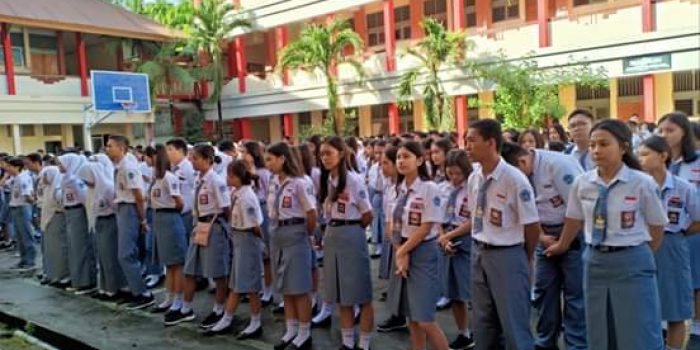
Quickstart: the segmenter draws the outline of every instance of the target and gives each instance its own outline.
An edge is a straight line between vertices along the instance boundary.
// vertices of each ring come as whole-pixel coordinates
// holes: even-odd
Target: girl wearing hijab
[[[45,249],[44,253],[46,277],[52,285],[64,288],[68,286],[69,280],[68,260],[66,238],[65,218],[62,206],[62,190],[61,188],[62,176],[57,166],[47,166],[42,171],[40,175],[40,181],[44,184],[43,197],[43,204],[41,210],[41,220],[40,224],[42,232],[44,232],[43,241]]]

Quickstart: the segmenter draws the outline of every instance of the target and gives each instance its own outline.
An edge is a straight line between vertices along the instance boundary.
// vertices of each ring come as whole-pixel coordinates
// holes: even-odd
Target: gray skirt
[[[121,289],[127,286],[126,279],[121,267],[118,256],[118,233],[116,215],[97,217],[95,227],[95,233],[96,247],[99,275],[99,279],[98,284],[101,290],[112,293],[116,293]]]
[[[662,320],[674,322],[687,320],[693,318],[693,292],[690,263],[690,254],[684,233],[665,233],[660,246],[655,255],[657,270],[657,274],[659,294],[661,305],[661,316]]]
[[[446,297],[455,300],[467,301],[471,299],[470,287],[471,279],[471,260],[470,253],[472,241],[471,235],[457,237],[453,242],[463,242],[455,248],[455,254],[450,256],[446,256],[447,260],[447,264],[446,268],[447,274],[446,278],[447,286],[447,290]]]
[[[438,271],[438,250],[437,241],[433,239],[429,241],[424,241],[411,252],[407,279],[402,277],[392,274],[387,300],[387,309],[391,315],[405,316],[412,322],[433,322],[435,318],[435,306],[439,298],[440,290]],[[395,271],[395,262],[391,264]]]
[[[382,243],[382,248],[379,265],[378,274],[379,279],[388,280],[390,279],[393,273],[392,269],[393,265],[394,255],[394,250],[392,242],[384,237]]]
[[[217,279],[218,278],[224,278],[229,275],[231,249],[227,234],[226,227],[227,223],[222,219],[218,219],[211,227],[209,238],[208,246],[201,246],[191,242],[188,249],[184,269],[186,275]]]
[[[162,264],[166,266],[181,265],[185,264],[185,255],[187,251],[185,227],[180,213],[174,212],[155,210],[153,218],[154,248],[153,247],[154,256],[153,256],[155,264]]]
[[[349,306],[369,303],[372,299],[372,284],[369,255],[365,235],[365,230],[359,225],[348,226],[326,227],[324,251],[324,281],[325,301],[336,303],[343,306]]]
[[[308,238],[308,234],[306,224],[301,224],[281,227],[275,227],[270,231],[271,235],[270,243],[271,255],[271,265],[275,292],[285,295],[299,295],[311,292],[312,288],[312,280],[311,276],[312,264],[311,246]]]
[[[69,277],[68,258],[68,248],[67,244],[65,216],[63,212],[56,212],[49,222],[42,238],[45,248],[45,258],[46,266],[44,266],[45,271],[49,280],[55,282],[62,280]]]
[[[80,288],[92,286],[96,284],[96,266],[94,244],[94,237],[88,231],[86,211],[84,207],[65,209],[69,268],[72,286],[76,288]]]
[[[262,291],[262,264],[263,252],[265,245],[264,241],[253,233],[248,231],[237,231],[234,229],[231,234],[231,238],[233,246],[233,254],[230,279],[229,284],[234,293],[252,293]]]

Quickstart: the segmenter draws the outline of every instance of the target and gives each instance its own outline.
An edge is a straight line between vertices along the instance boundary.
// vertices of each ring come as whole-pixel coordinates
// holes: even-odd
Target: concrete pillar
[[[269,120],[270,141],[273,142],[277,142],[282,140],[282,133],[280,117],[278,116],[271,116],[267,119]]]
[[[609,112],[610,118],[614,119],[618,119],[618,80],[615,78],[611,78],[609,82]]]
[[[655,119],[658,120],[663,115],[674,111],[673,86],[673,73],[671,72],[656,74],[655,79],[655,86],[654,86],[656,101],[655,106],[656,104]]]
[[[74,143],[74,137],[72,124],[62,124],[62,140],[63,148],[73,147]]]
[[[371,106],[368,105],[364,106],[360,106],[358,109],[358,117],[359,131],[360,137],[366,137],[373,136],[372,133]]]
[[[482,103],[488,104],[493,103],[494,99],[494,91],[482,91],[478,93],[478,100]],[[479,119],[489,119],[495,117],[493,111],[490,107],[486,106],[480,106],[478,113]]]
[[[13,143],[13,149],[14,155],[20,155],[22,152],[20,125],[18,124],[12,124],[11,127],[12,131]]]
[[[645,122],[651,122],[655,121],[656,106],[655,89],[655,77],[652,73],[647,75],[643,76],[643,118]]]
[[[323,124],[323,111],[321,110],[310,111],[311,115],[311,123],[312,127],[315,127],[320,128]]]
[[[426,131],[425,127],[424,104],[422,100],[414,100],[413,107],[413,113],[414,131]]]
[[[576,89],[575,85],[570,85],[566,86],[561,86],[559,89],[559,103],[563,106],[565,111],[565,115],[560,120],[561,124],[565,126],[568,125],[568,121],[566,115],[576,109]]]

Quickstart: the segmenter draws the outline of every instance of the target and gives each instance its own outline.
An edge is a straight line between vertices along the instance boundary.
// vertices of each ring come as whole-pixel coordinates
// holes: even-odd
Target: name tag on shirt
[[[73,201],[74,199],[74,195],[71,193],[67,193],[66,196],[66,200],[69,201]]]
[[[470,213],[468,205],[468,201],[465,199],[462,204],[459,211],[459,216],[466,218],[468,218],[470,217]]]
[[[493,207],[490,211],[489,216],[489,222],[493,225],[498,227],[502,227],[502,211],[494,208]]]
[[[346,204],[338,201],[337,208],[338,213],[343,214],[345,214],[346,210]]]
[[[557,208],[565,204],[561,196],[558,195],[550,199],[550,203],[554,206],[553,207]]]
[[[668,207],[671,208],[682,208],[683,206],[683,202],[680,197],[674,196],[675,197],[671,197],[668,202]]]

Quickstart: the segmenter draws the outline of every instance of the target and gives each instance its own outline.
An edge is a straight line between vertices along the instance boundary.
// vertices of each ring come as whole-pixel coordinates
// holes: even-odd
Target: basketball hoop
[[[129,118],[133,117],[133,111],[136,109],[137,105],[135,102],[123,102],[119,104],[121,105],[123,110],[125,113],[127,118]]]

